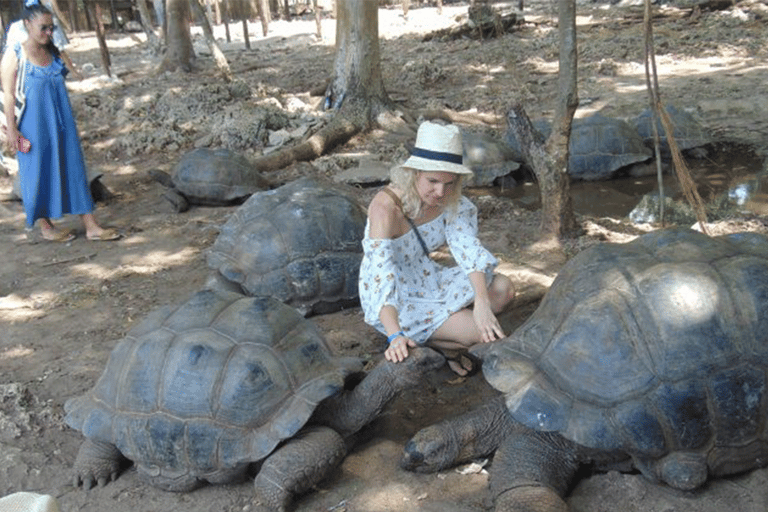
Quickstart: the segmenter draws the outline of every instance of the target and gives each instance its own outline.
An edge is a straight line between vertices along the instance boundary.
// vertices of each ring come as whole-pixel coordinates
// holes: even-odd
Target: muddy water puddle
[[[728,194],[730,202],[739,210],[761,215],[768,213],[768,162],[749,148],[726,145],[720,145],[710,149],[708,156],[700,159],[686,158],[686,163],[697,186],[700,195],[705,202],[711,202],[723,194]],[[571,193],[575,211],[581,214],[599,217],[625,218],[646,194],[657,192],[659,188],[655,174],[641,177],[622,177],[606,181],[571,181]],[[497,187],[492,190],[495,195],[512,198],[527,208],[540,209],[539,189],[535,182],[527,180],[512,188]],[[682,199],[682,193],[676,176],[668,170],[664,175],[663,182],[665,195],[677,199]]]

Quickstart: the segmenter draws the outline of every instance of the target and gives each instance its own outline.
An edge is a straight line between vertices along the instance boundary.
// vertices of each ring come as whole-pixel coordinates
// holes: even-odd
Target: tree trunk
[[[322,22],[321,9],[318,4],[318,0],[313,0],[313,7],[315,15],[316,24],[317,30],[317,36],[319,40],[322,40]]]
[[[194,55],[189,26],[190,5],[188,0],[168,0],[166,8],[166,21],[167,25],[166,36],[166,41],[167,51],[165,57],[159,67],[160,71],[174,71],[177,69],[181,69],[186,72],[192,72],[192,60]]]
[[[268,33],[268,27],[270,20],[270,9],[267,0],[251,0],[252,11],[256,13],[261,21],[263,36],[266,37]]]
[[[145,0],[137,0],[136,2],[140,17],[142,27],[147,37],[148,42],[152,48],[157,49],[160,47],[160,41],[157,35],[154,31],[148,9],[147,8]]]
[[[110,10],[111,22],[112,30],[117,31],[121,30],[117,17],[116,8],[114,2],[114,0],[110,0]],[[97,1],[96,5],[98,10],[101,9]],[[101,20],[101,15],[99,15],[99,16]]]
[[[189,0],[190,5],[198,22],[202,27],[207,44],[219,69],[222,73],[226,81],[231,82],[233,78],[228,62],[226,58],[214,37],[209,20],[199,1],[197,0]]]
[[[62,12],[59,7],[57,0],[50,0],[51,9],[53,13],[59,20],[63,26],[64,30],[68,33],[70,33],[73,31],[69,20],[64,17]]]
[[[559,93],[551,135],[546,143],[532,125],[521,103],[515,104],[509,112],[507,120],[510,128],[518,139],[525,159],[531,165],[539,183],[542,207],[541,220],[541,239],[559,239],[564,236],[576,233],[579,228],[575,218],[570,192],[570,178],[568,173],[569,143],[572,119],[578,105],[577,86],[577,60],[575,10],[575,0],[559,0],[560,61],[559,66]]]
[[[276,151],[257,159],[254,163],[259,172],[268,172],[283,168],[297,161],[312,160],[326,153],[332,148],[346,142],[359,132],[369,129],[373,123],[381,122],[383,115],[393,108],[384,88],[381,74],[378,29],[378,6],[376,0],[338,0],[337,7],[336,56],[333,72],[334,76],[326,92],[326,105],[337,111],[333,119],[325,126],[306,140],[294,146]]]
[[[69,18],[73,31],[75,32],[79,31],[79,24],[77,18],[76,9],[76,5],[74,1],[68,1],[68,10]],[[86,16],[87,18],[87,13]]]
[[[390,101],[385,91],[381,74],[378,28],[378,9],[377,2],[373,0],[339,0],[337,4],[336,53],[332,79],[326,93],[326,108],[338,110],[345,101],[351,98],[360,99],[370,103],[379,103],[389,106]]]
[[[226,40],[229,44],[231,41],[231,36],[229,24],[231,17],[231,11],[230,0],[223,0],[223,5],[222,20],[225,28],[225,32]]]
[[[101,22],[101,12],[99,4],[95,3],[93,6],[89,3],[85,3],[86,15],[89,22],[92,20],[94,25],[100,49],[102,64],[108,77],[111,77],[111,62],[104,34],[103,26]]]

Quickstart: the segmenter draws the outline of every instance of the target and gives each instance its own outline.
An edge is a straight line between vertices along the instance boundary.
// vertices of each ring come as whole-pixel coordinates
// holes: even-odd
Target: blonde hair
[[[415,218],[419,216],[422,204],[416,186],[416,179],[421,172],[429,172],[401,166],[395,166],[390,171],[390,183],[403,191],[403,195],[401,199],[403,204],[404,213],[411,218]],[[456,177],[456,183],[452,190],[451,194],[446,201],[446,209],[450,215],[455,215],[462,191],[462,187],[468,175],[454,173]]]

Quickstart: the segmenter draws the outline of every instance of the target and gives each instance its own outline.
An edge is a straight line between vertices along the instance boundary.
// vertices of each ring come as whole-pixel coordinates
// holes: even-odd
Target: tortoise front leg
[[[264,462],[254,481],[258,504],[261,508],[256,510],[284,512],[295,494],[304,492],[323,480],[341,461],[346,456],[347,450],[344,439],[332,429],[325,427],[315,427],[305,429],[268,457]]]
[[[578,447],[558,434],[541,432],[523,428],[518,429],[504,440],[495,455],[490,475],[490,488],[495,501],[495,512],[567,512],[569,509],[563,498],[579,466]]]
[[[113,444],[86,439],[81,446],[73,467],[74,474],[73,482],[76,487],[81,485],[86,490],[90,489],[96,484],[103,486],[117,478],[121,465],[125,459],[117,448]]]

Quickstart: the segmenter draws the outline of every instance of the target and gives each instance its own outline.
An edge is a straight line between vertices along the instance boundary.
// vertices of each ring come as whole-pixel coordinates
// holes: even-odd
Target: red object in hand
[[[31,146],[31,142],[23,136],[19,136],[19,140],[18,148],[21,152],[26,153],[30,152]]]

